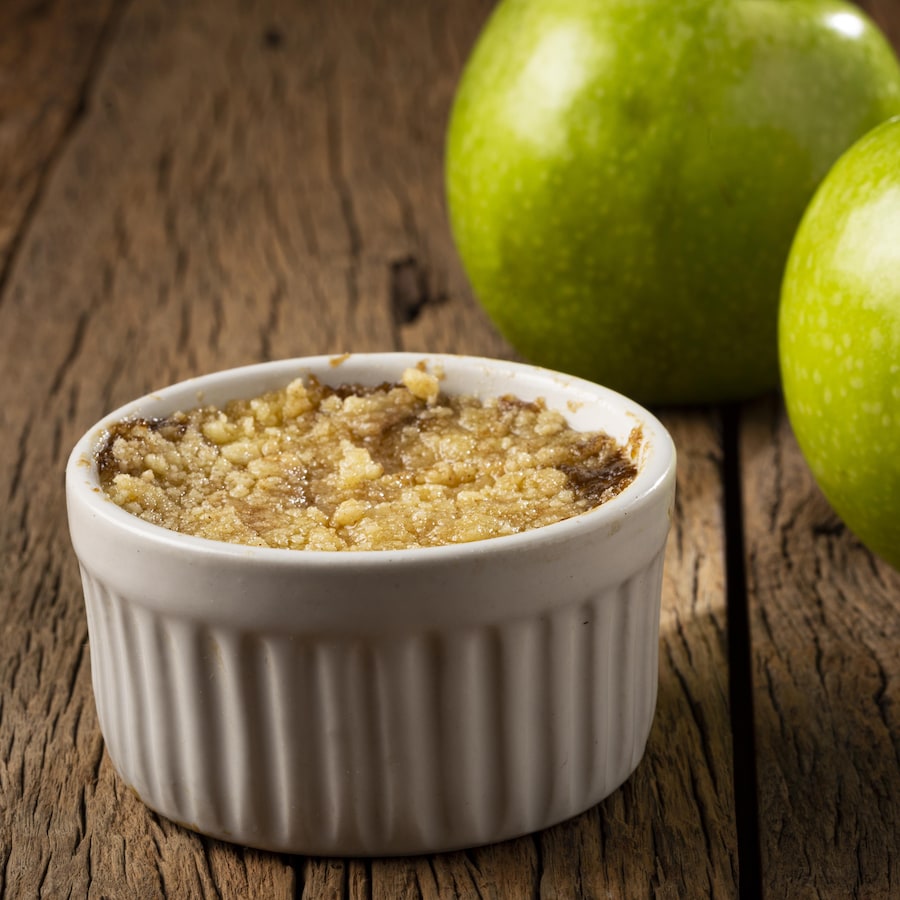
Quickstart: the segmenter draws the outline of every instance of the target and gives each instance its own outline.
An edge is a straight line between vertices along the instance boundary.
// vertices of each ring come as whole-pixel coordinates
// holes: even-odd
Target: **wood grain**
[[[102,749],[94,723],[82,717],[90,701],[83,625],[56,602],[62,590],[75,591],[67,549],[49,535],[52,517],[34,516],[34,503],[46,502],[48,491],[31,491],[24,482],[24,449],[32,426],[25,405],[35,394],[20,395],[15,409],[11,400],[27,381],[14,345],[4,341],[2,353],[4,396],[0,414],[3,495],[6,500],[0,539],[0,609],[4,621],[0,639],[0,796],[0,895],[14,897],[51,889],[55,876],[53,857],[65,859],[67,874],[76,889],[85,885],[87,867],[72,864],[86,860],[82,826],[83,800],[93,781]],[[112,2],[44,3],[12,1],[0,6],[0,270],[0,319],[7,321],[5,305],[21,247],[58,158],[83,115],[91,78],[116,20],[118,4]],[[68,798],[71,814],[51,835],[45,827],[48,816],[57,815],[60,796]],[[53,477],[45,487],[56,494],[59,481]],[[43,629],[32,629],[32,621],[41,621]],[[30,341],[19,348],[31,353]]]
[[[747,411],[742,442],[757,744],[763,884],[766,897],[817,898],[845,897],[896,898],[900,881],[900,619],[897,614],[900,574],[870,555],[836,517],[816,487],[796,445],[779,402],[756,404]]]
[[[4,278],[16,245],[27,228],[28,216],[35,208],[54,161],[85,112],[86,92],[123,3],[113,0],[89,0],[77,4],[60,0],[42,3],[35,0],[6,0],[0,7],[0,157],[4,163],[0,171],[0,278]]]

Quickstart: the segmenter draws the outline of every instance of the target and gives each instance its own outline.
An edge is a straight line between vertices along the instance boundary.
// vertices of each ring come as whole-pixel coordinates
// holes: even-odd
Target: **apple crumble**
[[[640,434],[634,433],[625,447],[604,433],[573,431],[561,413],[547,408],[541,400],[526,402],[509,395],[483,401],[471,396],[446,396],[437,377],[421,369],[410,368],[397,384],[325,386],[312,376],[250,400],[234,400],[222,408],[200,407],[162,418],[124,420],[110,429],[96,457],[103,490],[120,507],[150,522],[186,534],[246,545],[319,550],[373,550],[414,548],[475,541],[551,524],[591,509],[622,491],[634,479]]]

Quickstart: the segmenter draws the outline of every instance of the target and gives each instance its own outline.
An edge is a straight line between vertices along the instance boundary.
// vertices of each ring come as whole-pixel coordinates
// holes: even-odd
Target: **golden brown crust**
[[[249,400],[180,412],[161,420],[138,419],[116,423],[96,454],[102,487],[113,501],[139,517],[174,530],[229,542],[303,549],[395,549],[463,542],[518,532],[559,521],[607,501],[629,484],[637,472],[628,450],[603,433],[580,433],[570,429],[560,413],[547,409],[544,403],[507,396],[484,402],[466,396],[448,397],[439,392],[437,379],[419,370],[408,370],[399,384],[325,386],[314,379],[294,381],[283,389]]]

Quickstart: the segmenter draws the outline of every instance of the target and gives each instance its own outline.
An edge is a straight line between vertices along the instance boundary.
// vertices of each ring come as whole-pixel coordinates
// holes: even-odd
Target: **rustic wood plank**
[[[180,57],[183,78],[191,80],[191,53],[207,39],[194,11],[133,5],[116,29],[84,104],[78,128],[65,131],[65,145],[45,152],[45,176],[20,185],[38,196],[19,243],[0,304],[0,353],[3,383],[23,387],[2,410],[2,489],[7,501],[2,527],[3,643],[0,666],[5,688],[0,709],[0,789],[0,877],[7,896],[128,896],[190,895],[293,896],[294,872],[286,859],[206,841],[151,814],[119,784],[103,754],[91,697],[85,627],[77,573],[68,544],[58,474],[74,437],[107,405],[166,377],[157,363],[173,353],[172,375],[187,374],[194,340],[203,340],[209,355],[200,363],[209,367],[217,350],[208,336],[209,316],[192,321],[193,309],[185,297],[166,306],[167,277],[176,283],[184,263],[176,229],[185,226],[196,236],[209,193],[215,193],[201,136],[187,147],[200,188],[185,195],[185,222],[170,212],[178,204],[167,191],[186,187],[169,181],[166,141],[177,137],[166,94],[176,79],[167,80],[167,62]],[[72,78],[71,64],[56,45],[87,38],[75,27],[38,58],[52,73],[48,83]],[[160,141],[141,154],[144,129],[159,128]],[[234,305],[250,317],[254,295],[246,289]],[[133,380],[116,394],[117,369],[126,369]],[[146,350],[145,369],[125,365]],[[256,321],[252,334],[258,337],[264,326]],[[61,137],[47,127],[47,141]]]
[[[375,897],[644,896],[734,896],[737,874],[724,631],[721,440],[715,415],[674,412],[666,417],[680,447],[679,499],[665,582],[659,710],[645,760],[629,783],[598,808],[541,834],[463,853],[408,860],[293,860],[205,840],[150,813],[117,780],[102,749],[90,692],[89,659],[77,572],[69,549],[58,476],[68,449],[84,428],[110,408],[162,383],[225,366],[290,355],[398,348],[511,355],[473,300],[452,248],[443,210],[441,159],[444,126],[458,70],[491,3],[335,3],[133,0],[118,22],[88,91],[83,115],[53,159],[0,299],[0,380],[29,389],[0,410],[0,485],[9,502],[0,528],[4,617],[0,673],[9,687],[0,700],[0,788],[8,802],[0,816],[0,870],[10,893],[83,896],[164,895]]]
[[[900,718],[897,702],[900,690],[900,620],[897,615],[900,574],[872,556],[840,522],[818,490],[796,444],[780,402],[773,400],[754,405],[746,415],[742,444],[757,753],[758,757],[762,882],[766,896],[800,898],[853,897],[896,898],[900,879]]]
[[[0,194],[0,280],[4,277],[15,246],[24,232],[27,219],[52,168],[55,157],[85,111],[86,89],[122,6],[121,0],[89,0],[80,4],[60,0],[8,0],[0,6]]]
[[[17,439],[31,431],[26,421],[11,422],[15,415],[4,400],[0,421],[6,504],[0,556],[0,602],[4,623],[0,656],[0,678],[5,686],[0,701],[0,889],[5,896],[25,895],[31,885],[53,885],[52,858],[65,856],[75,890],[85,883],[87,867],[77,865],[86,859],[81,826],[84,793],[92,781],[102,747],[94,726],[82,717],[88,702],[84,630],[77,617],[64,615],[53,603],[60,592],[77,588],[66,565],[67,547],[45,545],[40,522],[30,531],[32,505],[41,500],[25,489],[22,474],[23,450]],[[22,242],[59,154],[82,116],[92,75],[118,17],[118,2],[45,3],[11,0],[0,7],[0,287],[5,288]],[[49,835],[43,825],[47,817],[58,812],[60,778],[71,777],[69,799],[72,815]],[[4,345],[4,384],[18,387],[27,383],[13,348]],[[50,751],[55,775],[44,781],[41,774]],[[30,628],[31,620],[42,620],[46,628],[39,634]],[[30,342],[17,349],[32,353]]]

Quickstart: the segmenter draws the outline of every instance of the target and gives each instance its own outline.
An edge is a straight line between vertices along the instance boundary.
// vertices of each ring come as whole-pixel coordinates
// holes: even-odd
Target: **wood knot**
[[[409,325],[417,320],[425,306],[439,303],[443,298],[439,296],[432,296],[429,290],[428,270],[414,257],[410,256],[390,262],[390,300],[392,316],[398,326]]]
[[[263,46],[267,49],[273,50],[281,47],[284,39],[283,33],[275,26],[268,26],[263,33],[262,40]]]

